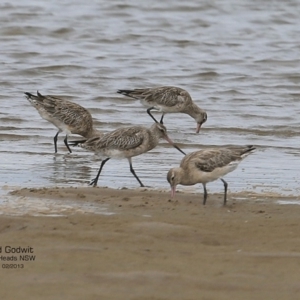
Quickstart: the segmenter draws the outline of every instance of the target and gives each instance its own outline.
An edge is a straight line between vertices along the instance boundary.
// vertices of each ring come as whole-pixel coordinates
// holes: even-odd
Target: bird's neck
[[[173,168],[173,171],[175,175],[176,179],[176,184],[186,185],[185,179],[186,175],[184,169],[181,167],[175,167],[177,168]]]
[[[86,138],[90,138],[103,135],[104,133],[99,130],[93,128],[89,133],[87,137],[86,135]]]
[[[159,143],[160,137],[160,133],[157,128],[150,127],[148,136],[149,142],[149,147],[148,151],[156,147]]]
[[[191,104],[186,107],[185,113],[189,115],[193,118],[196,119],[198,115],[202,112],[204,112],[202,109],[193,102]]]

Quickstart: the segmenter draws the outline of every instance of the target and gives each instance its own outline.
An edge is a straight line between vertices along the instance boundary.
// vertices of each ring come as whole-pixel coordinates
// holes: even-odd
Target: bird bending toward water
[[[187,185],[193,185],[198,183],[202,183],[204,190],[204,196],[203,203],[205,206],[207,195],[206,184],[220,178],[224,185],[224,205],[226,204],[227,196],[227,182],[222,177],[228,173],[234,171],[242,160],[256,149],[252,146],[234,146],[232,147],[214,148],[193,152],[185,156],[182,160],[179,167],[170,169],[167,175],[167,179],[171,187],[171,196],[174,197],[176,191],[176,187],[178,184]]]
[[[57,153],[57,138],[60,132],[65,132],[66,134],[64,142],[70,153],[73,153],[69,147],[67,140],[69,134],[77,134],[87,138],[97,135],[101,135],[101,132],[93,128],[93,122],[92,117],[88,110],[77,104],[60,98],[55,96],[43,95],[37,91],[37,96],[30,93],[25,92],[26,97],[29,101],[37,110],[43,119],[47,120],[54,125],[59,129],[57,133],[54,138],[55,153]]]
[[[69,144],[73,146],[77,145],[87,150],[102,154],[106,158],[101,163],[97,176],[90,182],[90,185],[96,186],[101,172],[104,165],[110,158],[127,158],[129,162],[130,170],[139,183],[141,187],[145,187],[134,171],[132,164],[132,157],[137,156],[150,150],[157,146],[161,138],[165,139],[178,150],[185,155],[183,151],[171,141],[167,134],[167,130],[165,126],[156,122],[149,128],[141,126],[133,126],[124,128],[120,128],[109,133],[82,141],[70,141]]]
[[[126,90],[119,90],[116,92],[126,96],[139,100],[143,106],[148,107],[147,112],[156,123],[157,121],[151,113],[151,110],[155,109],[162,113],[160,123],[163,123],[163,118],[166,113],[184,113],[189,115],[194,118],[197,123],[196,133],[199,133],[202,124],[206,122],[207,118],[206,112],[195,104],[192,99],[189,93],[185,90],[177,87],[167,86],[151,88],[140,89]]]

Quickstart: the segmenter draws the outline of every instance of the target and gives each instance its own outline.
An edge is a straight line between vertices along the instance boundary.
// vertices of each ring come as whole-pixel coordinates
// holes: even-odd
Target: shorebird
[[[202,124],[206,122],[207,118],[207,113],[193,102],[192,98],[188,92],[182,88],[170,86],[163,86],[161,87],[140,89],[126,90],[119,90],[116,92],[126,96],[139,100],[143,106],[147,107],[147,112],[156,123],[157,121],[151,113],[151,110],[155,109],[162,113],[160,123],[163,123],[163,118],[166,113],[184,113],[189,115],[194,118],[197,123],[196,133],[199,133]]]
[[[57,140],[59,133],[63,132],[67,133],[64,140],[65,145],[71,154],[72,152],[68,144],[67,139],[69,134],[77,134],[87,138],[97,135],[101,134],[101,132],[93,128],[93,122],[91,114],[86,109],[79,105],[75,103],[60,98],[55,96],[43,95],[37,91],[37,96],[27,92],[24,93],[26,97],[29,101],[37,110],[43,119],[47,120],[54,125],[59,129],[57,133],[54,138],[55,153],[57,153]]]
[[[112,158],[127,158],[129,162],[130,170],[139,183],[141,187],[145,187],[134,171],[132,164],[132,157],[137,156],[154,148],[158,145],[159,139],[163,138],[169,142],[174,147],[185,155],[183,151],[171,141],[167,134],[167,130],[165,126],[156,122],[149,128],[141,126],[133,126],[124,128],[120,128],[109,133],[107,133],[101,136],[93,137],[89,139],[81,141],[70,141],[69,143],[72,147],[77,145],[85,149],[101,154],[105,159],[102,160],[97,176],[90,182],[90,185],[96,186],[103,167],[108,160]]]
[[[185,156],[182,160],[179,167],[170,169],[167,175],[167,179],[171,187],[171,196],[174,197],[176,191],[176,187],[178,184],[187,185],[193,185],[198,183],[202,183],[204,190],[203,206],[206,204],[207,195],[206,184],[220,178],[224,185],[224,205],[226,205],[228,184],[222,177],[228,173],[234,171],[242,160],[256,149],[252,146],[234,146],[230,147],[214,148],[193,152]]]

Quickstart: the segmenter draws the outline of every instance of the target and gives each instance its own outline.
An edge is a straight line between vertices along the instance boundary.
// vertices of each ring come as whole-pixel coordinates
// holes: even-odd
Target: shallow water
[[[116,93],[117,89],[149,87],[163,85],[179,86],[189,91],[193,98],[208,114],[208,119],[199,135],[194,134],[196,124],[188,115],[167,115],[165,121],[170,137],[187,152],[209,146],[231,144],[254,144],[259,149],[244,161],[236,171],[225,176],[231,192],[252,191],[263,194],[273,192],[282,195],[299,195],[299,142],[298,138],[300,103],[299,43],[300,22],[299,18],[300,6],[297,1],[240,1],[236,0],[196,1],[154,1],[150,2],[124,1],[72,1],[68,0],[44,2],[30,0],[23,3],[14,0],[0,5],[1,74],[0,151],[0,184],[5,187],[0,193],[5,194],[7,190],[17,187],[40,186],[84,186],[96,175],[100,162],[96,155],[76,148],[73,154],[67,154],[62,135],[59,140],[59,154],[54,154],[53,138],[57,129],[41,117],[22,95],[26,91],[63,96],[88,108],[94,117],[97,128],[106,132],[121,127],[135,124],[151,126],[151,120],[140,103]],[[163,141],[160,146],[148,153],[132,159],[135,170],[145,185],[157,188],[168,188],[166,174],[170,167],[177,166],[183,156]],[[117,161],[110,160],[106,165],[99,181],[99,186],[135,188],[139,185],[130,173],[127,160]],[[209,192],[222,192],[224,186],[218,181],[208,185]],[[186,191],[202,191],[202,187],[187,187]]]

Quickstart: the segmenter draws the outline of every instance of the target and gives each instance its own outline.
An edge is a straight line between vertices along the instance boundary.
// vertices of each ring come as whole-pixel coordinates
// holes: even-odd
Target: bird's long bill
[[[201,125],[201,123],[197,123],[196,132],[197,133],[199,133],[201,128],[202,123]]]
[[[167,136],[165,136],[165,139],[175,148],[183,154],[186,155],[186,153],[181,150],[178,146],[174,144],[172,140]]]
[[[171,198],[174,198],[175,196],[176,190],[176,186],[171,186]]]

